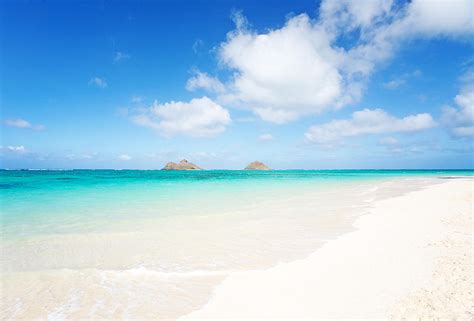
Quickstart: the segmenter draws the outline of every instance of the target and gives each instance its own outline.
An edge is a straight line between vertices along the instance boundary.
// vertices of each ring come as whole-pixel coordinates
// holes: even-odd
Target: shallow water
[[[173,318],[198,308],[206,302],[212,290],[229,272],[267,268],[276,264],[305,257],[324,243],[352,229],[351,224],[356,217],[367,212],[374,201],[401,194],[443,181],[439,177],[473,176],[471,171],[196,171],[189,172],[146,171],[0,171],[1,229],[2,314],[4,318],[27,318],[50,317],[54,319],[98,317],[128,317]]]

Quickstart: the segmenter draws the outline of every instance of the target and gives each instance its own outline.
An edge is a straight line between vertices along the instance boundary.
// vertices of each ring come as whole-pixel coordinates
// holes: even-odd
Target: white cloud
[[[474,5],[471,0],[430,0],[415,0],[403,3],[397,3],[392,0],[371,0],[361,1],[349,0],[335,1],[327,0],[322,2],[320,9],[322,21],[329,30],[336,33],[349,31],[360,28],[363,32],[363,37],[368,36],[373,30],[388,32],[388,36],[399,36],[408,37],[417,36],[456,35],[473,32],[474,27],[472,22]]]
[[[132,121],[138,125],[154,129],[164,136],[169,136],[182,135],[196,137],[212,137],[224,131],[226,127],[231,121],[228,111],[207,97],[193,99],[189,102],[173,101],[164,104],[160,104],[156,101],[145,113],[141,113],[132,117]]]
[[[23,154],[27,153],[27,149],[22,145],[20,146],[0,146],[0,150],[10,153],[19,154]]]
[[[395,51],[404,41],[419,38],[426,38],[443,36],[455,39],[462,37],[468,38],[474,31],[474,25],[471,20],[474,18],[473,9],[473,2],[470,0],[455,0],[451,1],[437,0],[430,1],[422,0],[413,0],[412,2],[394,5],[388,15],[388,18],[364,30],[359,41],[363,40],[348,51],[351,57],[357,59],[350,62],[359,67],[365,65],[366,71],[373,70],[378,64],[391,57]],[[419,76],[416,72],[413,76]]]
[[[274,138],[271,134],[267,133],[265,134],[263,134],[258,137],[259,140],[262,141],[270,141],[274,139]]]
[[[236,103],[251,109],[264,120],[281,123],[297,119],[301,114],[318,112],[323,110],[340,98],[343,88],[342,77],[336,66],[342,58],[339,52],[331,47],[328,35],[312,23],[307,15],[300,15],[289,20],[283,28],[269,31],[265,34],[260,34],[247,30],[243,18],[237,18],[237,29],[229,34],[226,42],[221,45],[219,52],[219,59],[222,64],[236,71],[226,94],[221,97],[222,101]]]
[[[116,52],[113,61],[114,63],[118,63],[122,61],[126,60],[130,58],[130,55],[122,52]]]
[[[127,154],[122,154],[118,156],[119,160],[126,161],[128,161],[132,159],[132,157]]]
[[[335,143],[346,137],[360,136],[362,135],[388,133],[401,132],[413,132],[431,128],[437,125],[430,114],[425,113],[407,116],[403,118],[397,118],[387,113],[381,109],[365,109],[353,113],[351,119],[334,120],[321,125],[316,125],[309,128],[305,135],[309,141],[321,144],[330,144]]]
[[[18,118],[16,119],[8,119],[4,121],[4,124],[11,127],[22,128],[27,129],[40,130],[44,130],[46,126],[42,125],[34,125],[27,121],[23,119]]]
[[[210,92],[220,93],[224,92],[225,88],[223,84],[216,78],[212,77],[205,73],[199,71],[195,71],[194,76],[189,79],[186,84],[186,90],[193,91],[199,89],[204,89]]]
[[[349,0],[331,1],[330,0],[321,2],[320,11],[321,19],[326,28],[334,32],[338,32],[337,29],[345,29],[349,31],[359,28],[365,29],[372,27],[373,24],[379,22],[384,18],[390,15],[393,1],[391,0],[376,0],[354,1]]]
[[[94,77],[89,81],[89,85],[93,85],[98,87],[101,88],[105,88],[107,87],[107,83],[105,79],[98,77]]]
[[[404,32],[411,34],[415,32],[431,35],[457,35],[465,33],[472,33],[474,29],[474,25],[473,21],[474,15],[474,2],[471,0],[433,0],[429,1],[423,0],[415,0],[408,5],[406,17],[401,22],[405,28]]]
[[[232,71],[232,76],[222,89],[221,82],[213,78],[212,82],[220,85],[213,86],[207,77],[202,86],[190,85],[191,88],[203,88],[220,93],[217,98],[217,102],[251,110],[264,120],[278,123],[282,123],[298,119],[303,115],[320,113],[329,109],[336,109],[360,100],[368,80],[378,65],[391,57],[397,48],[403,41],[417,37],[450,36],[464,36],[473,32],[473,2],[469,0],[442,1],[438,0],[429,1],[417,0],[407,3],[378,0],[356,1],[334,1],[326,0],[321,3],[318,20],[314,20],[305,14],[292,17],[280,28],[259,32],[252,30],[245,18],[239,12],[233,15],[236,28],[227,34],[227,39],[218,47],[218,57],[220,65]],[[401,85],[403,80],[386,84],[390,89]],[[342,40],[349,33],[355,37],[349,42]],[[198,82],[194,76],[194,82]]]
[[[472,81],[466,80],[469,82],[461,88],[460,94],[456,95],[454,100],[458,108],[448,106],[443,109],[442,120],[443,124],[450,129],[452,135],[456,137],[465,137],[474,136],[474,85]]]

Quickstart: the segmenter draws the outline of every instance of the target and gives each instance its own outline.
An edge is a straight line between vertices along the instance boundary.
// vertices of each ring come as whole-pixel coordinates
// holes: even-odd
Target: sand
[[[277,318],[289,319],[302,318],[393,318],[435,318],[469,320],[474,317],[472,231],[474,184],[473,179],[454,179],[397,197],[375,202],[369,214],[359,217],[354,224],[357,229],[328,242],[305,259],[281,264],[267,270],[232,273],[215,289],[208,303],[200,309],[184,316],[182,320],[223,318],[246,319]]]

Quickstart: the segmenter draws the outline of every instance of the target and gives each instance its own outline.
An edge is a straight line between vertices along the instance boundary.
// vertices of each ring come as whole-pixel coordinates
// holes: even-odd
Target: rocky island
[[[268,166],[263,163],[259,161],[256,161],[252,162],[245,167],[245,170],[272,170]]]
[[[190,162],[185,159],[183,159],[178,163],[172,162],[168,162],[162,170],[201,170],[202,168]]]

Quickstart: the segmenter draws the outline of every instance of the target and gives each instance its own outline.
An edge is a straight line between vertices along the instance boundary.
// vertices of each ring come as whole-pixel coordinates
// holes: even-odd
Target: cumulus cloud
[[[366,29],[370,28],[376,23],[380,23],[391,14],[393,2],[392,0],[378,0],[356,1],[351,0],[329,1],[331,0],[321,2],[320,11],[321,21],[327,29],[333,33],[337,33],[341,30],[350,31],[360,28],[365,31]]]
[[[189,79],[186,84],[186,90],[193,91],[199,89],[204,89],[210,92],[219,93],[224,92],[225,88],[223,84],[216,78],[210,76],[206,73],[198,71],[194,71],[194,76]]]
[[[400,36],[409,37],[421,35],[425,36],[442,35],[456,35],[473,32],[474,27],[472,23],[474,4],[469,0],[453,0],[449,1],[441,0],[415,0],[403,3],[398,3],[392,0],[379,0],[357,1],[351,0],[333,1],[327,0],[322,2],[320,9],[320,13],[322,17],[322,23],[330,30],[335,33],[360,29],[363,33],[362,37],[368,39],[373,31],[382,31],[388,33],[380,36]]]
[[[246,29],[244,18],[236,18],[237,29],[229,34],[226,42],[222,44],[219,50],[219,59],[222,64],[236,71],[226,94],[221,97],[222,101],[236,103],[250,108],[264,120],[281,123],[296,119],[302,114],[322,111],[342,96],[342,77],[336,66],[342,58],[339,52],[330,46],[330,40],[327,34],[313,24],[307,15],[301,15],[288,20],[283,28],[269,31],[265,34],[259,34]]]
[[[336,109],[360,100],[368,80],[378,65],[391,57],[397,48],[404,40],[417,37],[452,36],[458,37],[473,33],[473,2],[469,0],[442,1],[438,0],[430,1],[416,0],[404,3],[380,0],[356,1],[326,1],[321,2],[318,19],[311,19],[306,13],[292,17],[280,28],[259,32],[252,30],[244,16],[238,13],[233,15],[236,29],[228,33],[227,38],[217,49],[219,64],[232,72],[231,78],[217,91],[207,78],[202,79],[203,86],[191,85],[219,93],[217,100],[221,103],[249,109],[266,121],[282,123],[298,119],[303,115],[320,113],[329,109]],[[400,80],[387,85],[394,88],[400,85]],[[348,34],[352,35],[351,41],[343,41]],[[215,83],[223,84],[216,79],[208,76]],[[198,82],[194,76],[192,82]]]
[[[270,141],[274,139],[274,138],[271,134],[267,133],[265,134],[263,134],[258,137],[259,140],[262,141]]]
[[[42,130],[44,130],[46,126],[42,125],[34,125],[29,122],[29,121],[23,119],[17,118],[15,119],[8,119],[4,121],[4,124],[7,126],[25,129]]]
[[[354,66],[353,70],[367,76],[371,74],[378,64],[392,57],[397,48],[406,40],[412,40],[417,38],[450,37],[454,39],[463,37],[467,38],[474,33],[473,15],[473,2],[469,0],[455,0],[451,1],[435,0],[431,1],[421,0],[414,0],[410,2],[399,4],[394,2],[388,14],[379,22],[368,28],[363,29],[358,43],[348,50],[349,63]],[[344,28],[338,30],[343,33]]]
[[[91,79],[90,78],[89,85],[93,85],[100,88],[105,88],[107,87],[107,83],[105,79],[99,77],[95,77]]]
[[[410,34],[417,33],[421,33],[429,35],[458,35],[466,33],[472,33],[474,29],[473,19],[474,11],[474,2],[470,0],[452,0],[448,1],[442,0],[434,0],[430,1],[422,0],[415,0],[408,5],[406,17],[399,22],[400,28],[404,28],[403,32]]]
[[[456,137],[467,137],[474,136],[474,86],[472,81],[474,81],[474,72],[471,71],[472,76],[470,77],[465,75],[463,81],[467,82],[462,87],[459,94],[453,99],[458,108],[447,106],[443,108],[442,119],[443,124],[448,127],[452,135]]]
[[[132,159],[132,157],[127,154],[122,154],[118,156],[119,160],[126,161],[128,161]]]
[[[346,119],[334,120],[327,123],[310,127],[305,136],[309,141],[320,144],[331,144],[339,142],[342,138],[372,134],[376,134],[402,132],[414,132],[431,128],[437,125],[430,114],[424,113],[407,116],[403,118],[397,118],[380,109],[365,109],[353,113],[351,119]]]
[[[178,135],[182,135],[194,137],[212,137],[224,131],[226,127],[232,121],[228,111],[208,97],[205,96],[201,98],[195,98],[188,102],[174,101],[162,104],[155,101],[152,106],[145,111],[132,117],[132,120],[135,124],[153,129],[157,131],[161,134],[168,137]]]

